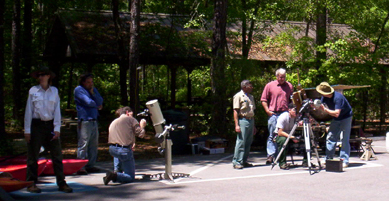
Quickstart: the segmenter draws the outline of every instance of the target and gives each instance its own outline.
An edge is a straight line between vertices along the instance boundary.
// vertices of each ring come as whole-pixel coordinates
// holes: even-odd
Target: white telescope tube
[[[150,116],[153,123],[156,133],[162,133],[163,131],[162,123],[163,125],[165,122],[165,120],[162,113],[157,99],[154,100],[151,100],[146,103],[146,106],[149,110]]]

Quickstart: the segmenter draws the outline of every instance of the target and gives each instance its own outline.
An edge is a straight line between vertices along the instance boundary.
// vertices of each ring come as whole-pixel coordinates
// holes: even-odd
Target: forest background
[[[247,79],[252,80],[257,105],[256,126],[263,129],[261,135],[265,136],[267,117],[259,101],[264,85],[275,78],[274,71],[281,66],[287,69],[287,80],[295,86],[314,87],[324,80],[331,84],[358,85],[370,85],[370,88],[347,90],[343,91],[353,108],[356,120],[366,121],[370,124],[363,125],[366,131],[369,127],[375,135],[383,135],[386,131],[386,122],[388,103],[389,2],[388,0],[209,0],[99,0],[92,1],[86,0],[0,0],[0,139],[2,144],[8,144],[10,134],[23,132],[23,117],[28,89],[37,82],[29,76],[35,67],[45,62],[42,56],[57,12],[61,9],[92,11],[106,10],[116,12],[131,12],[136,26],[138,13],[162,13],[173,15],[187,16],[186,28],[201,30],[199,37],[212,42],[202,50],[211,60],[210,65],[199,66],[189,73],[182,67],[177,68],[175,97],[177,104],[175,108],[186,112],[189,117],[189,132],[196,136],[211,134],[231,140],[235,138],[232,114],[232,96],[240,90],[240,80]],[[153,98],[157,98],[165,104],[161,106],[163,110],[170,109],[171,93],[171,71],[167,65],[143,66],[144,70],[135,73],[134,67],[139,64],[136,51],[130,51],[129,67],[126,71],[126,88],[123,95],[120,80],[120,66],[116,64],[97,64],[92,67],[95,78],[95,85],[105,99],[102,118],[109,122],[114,118],[114,111],[121,105],[130,105],[138,111],[144,107],[144,103]],[[78,84],[77,78],[89,68],[83,63],[63,63],[60,69],[62,79],[57,81],[56,86],[60,92],[62,115],[68,115],[64,109],[75,109],[73,98],[69,96],[67,83],[74,83],[73,89]],[[293,35],[293,30],[272,37],[265,35],[265,29],[257,25],[264,21],[275,24],[284,21],[296,21],[306,23],[307,29],[315,27],[316,39],[306,36],[296,39]],[[263,48],[277,48],[281,50],[275,54],[286,59],[282,64],[261,66],[249,58],[253,41],[261,42]],[[346,24],[356,32],[342,38],[332,37],[325,28],[332,24]],[[239,38],[241,58],[233,58],[226,42],[232,38]],[[131,41],[141,40],[142,34],[138,27],[132,26]],[[226,25],[239,22],[241,27],[239,32],[227,32]],[[134,78],[139,82],[138,103],[134,106]],[[191,97],[193,101],[187,101],[187,80],[191,80]],[[9,152],[11,147],[3,146],[1,153]],[[129,44],[131,50],[137,50],[137,44]],[[107,130],[108,123],[102,125],[102,130]],[[327,54],[329,49],[335,54]],[[289,51],[282,51],[283,47]]]

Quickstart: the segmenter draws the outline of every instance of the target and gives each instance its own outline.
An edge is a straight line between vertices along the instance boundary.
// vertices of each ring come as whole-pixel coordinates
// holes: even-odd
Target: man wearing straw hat
[[[326,150],[326,159],[332,159],[336,148],[336,144],[340,137],[340,133],[343,132],[342,147],[340,153],[340,158],[343,162],[343,169],[349,166],[350,146],[349,141],[351,128],[353,111],[349,103],[345,97],[340,93],[336,91],[326,82],[322,82],[316,88],[317,92],[322,95],[321,101],[323,104],[321,104],[320,108],[333,117],[330,126],[329,131],[327,135]],[[323,105],[326,104],[328,108]]]

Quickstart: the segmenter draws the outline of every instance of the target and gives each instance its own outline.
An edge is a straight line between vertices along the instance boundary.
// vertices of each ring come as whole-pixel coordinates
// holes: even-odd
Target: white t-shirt
[[[289,134],[291,131],[295,123],[296,118],[291,118],[289,114],[289,112],[284,112],[277,118],[276,128],[274,132],[277,133],[278,133],[279,128],[283,129],[283,131]]]

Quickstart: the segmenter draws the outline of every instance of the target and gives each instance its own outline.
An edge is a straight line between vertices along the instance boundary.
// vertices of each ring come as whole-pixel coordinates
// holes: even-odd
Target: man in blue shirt
[[[349,103],[345,97],[341,93],[337,92],[326,82],[322,82],[316,88],[317,92],[319,92],[322,96],[321,101],[323,104],[321,104],[320,108],[330,115],[334,117],[331,122],[328,134],[327,133],[326,152],[326,159],[332,159],[335,151],[337,141],[339,140],[340,134],[343,131],[342,146],[340,153],[340,158],[343,162],[343,167],[345,168],[349,166],[350,146],[349,141],[353,114],[352,109]],[[323,103],[327,104],[328,108],[324,106]]]
[[[94,167],[97,159],[98,137],[99,139],[98,124],[97,119],[99,115],[97,111],[102,109],[103,99],[93,84],[93,74],[87,73],[80,76],[80,85],[75,88],[74,93],[75,100],[77,112],[78,122],[78,141],[77,158],[82,159],[88,159],[89,161],[87,165],[76,173],[84,175],[90,172],[99,172],[99,168]]]

